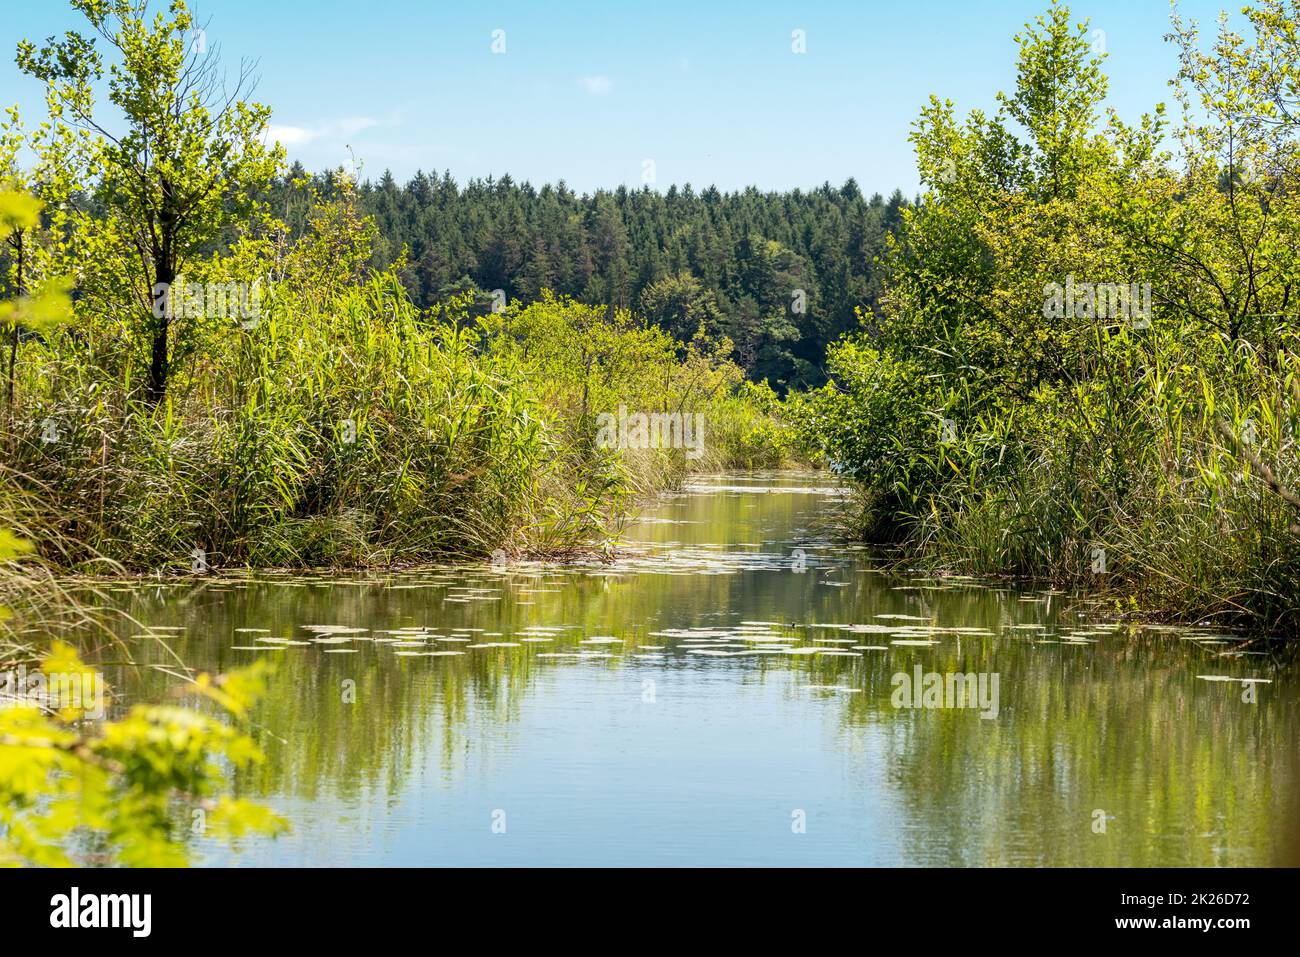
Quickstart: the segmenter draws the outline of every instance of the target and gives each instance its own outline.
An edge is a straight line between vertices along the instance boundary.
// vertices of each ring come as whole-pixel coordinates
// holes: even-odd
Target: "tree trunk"
[[[156,404],[165,397],[170,372],[169,363],[169,331],[170,313],[174,300],[171,295],[175,291],[170,289],[175,279],[174,271],[170,265],[159,265],[157,273],[155,289],[163,285],[167,286],[161,318],[157,316],[157,297],[155,297],[154,322],[152,336],[150,369],[147,390],[148,402]]]
[[[12,326],[8,362],[7,385],[7,400],[6,404],[7,416],[7,431],[12,434],[14,425],[15,379],[16,356],[19,339],[19,328],[16,320]]]
[[[11,337],[8,361],[6,399],[7,421],[7,432],[12,435],[14,419],[16,354],[18,350],[20,334],[17,316],[12,321]],[[24,251],[25,230],[16,230],[10,240],[15,250],[16,272],[16,295],[20,299],[27,293],[24,270]]]

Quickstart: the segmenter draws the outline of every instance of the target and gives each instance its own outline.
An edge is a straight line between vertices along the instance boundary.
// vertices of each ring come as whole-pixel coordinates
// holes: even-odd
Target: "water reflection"
[[[295,822],[291,837],[243,845],[234,856],[243,864],[795,864],[1260,865],[1296,863],[1297,680],[1292,664],[1205,629],[1161,630],[1106,626],[1064,595],[882,574],[863,551],[832,544],[824,531],[844,495],[819,475],[710,478],[665,501],[631,529],[615,563],[426,569],[384,576],[275,576],[132,590],[121,597],[134,614],[193,667],[219,671],[265,656],[279,665],[257,719],[269,763],[237,782],[241,792],[267,800]],[[998,675],[998,715],[991,720],[970,709],[896,708],[894,675],[921,672]],[[126,695],[157,694],[172,680],[158,672],[111,673]],[[166,665],[164,647],[145,642],[141,656]],[[209,863],[229,862],[229,852],[199,844]]]

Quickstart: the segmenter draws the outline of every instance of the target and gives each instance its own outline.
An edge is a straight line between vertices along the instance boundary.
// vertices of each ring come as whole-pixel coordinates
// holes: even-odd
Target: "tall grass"
[[[784,404],[767,384],[748,382],[742,369],[729,358],[730,344],[698,337],[685,344],[626,310],[587,305],[546,293],[536,303],[515,303],[484,322],[484,348],[491,354],[511,359],[524,369],[572,464],[602,460],[631,498],[641,498],[680,483],[690,473],[782,467],[797,461],[793,438],[784,421]],[[601,416],[617,416],[621,412],[688,416],[700,424],[690,448],[669,447],[601,449],[598,445]]]
[[[671,484],[688,469],[777,464],[781,457],[775,395],[744,383],[738,369],[722,360],[688,355],[661,331],[606,320],[600,311],[565,302],[513,310],[528,320],[505,328],[477,322],[451,308],[437,317],[420,313],[390,272],[348,286],[329,299],[291,294],[287,285],[271,290],[253,329],[228,321],[205,332],[161,404],[143,402],[137,384],[104,354],[111,344],[74,326],[22,347],[17,407],[0,476],[0,513],[55,566],[92,571],[294,566],[358,566],[480,556],[492,551],[561,553],[591,546],[610,534],[635,496]],[[706,456],[689,461],[680,450],[603,450],[593,447],[593,415],[620,403],[656,409],[664,405],[707,413]],[[589,354],[578,368],[550,350],[557,343]],[[593,325],[577,331],[563,321],[576,309]]]
[[[376,277],[323,305],[271,296],[255,329],[232,328],[190,364],[166,401],[154,406],[139,401],[107,368],[80,353],[75,334],[61,334],[23,349],[21,397],[0,486],[0,511],[59,564],[92,567],[107,560],[133,568],[190,568],[197,548],[211,566],[365,564],[571,545],[601,532],[612,505],[599,469],[578,478],[560,471],[551,434],[515,360],[481,353],[472,334],[423,320],[391,277]]]
[[[1005,413],[975,419],[949,443],[931,442],[931,451],[916,451],[906,481],[914,493],[910,507],[892,497],[888,517],[911,546],[909,555],[939,567],[970,573],[1030,576],[1116,596],[1128,607],[1155,610],[1174,617],[1219,621],[1273,634],[1293,635],[1300,626],[1300,464],[1295,437],[1300,420],[1300,370],[1294,345],[1268,357],[1242,344],[1210,339],[1194,347],[1154,347],[1149,365],[1127,382],[1096,380]],[[879,489],[871,518],[881,520]]]

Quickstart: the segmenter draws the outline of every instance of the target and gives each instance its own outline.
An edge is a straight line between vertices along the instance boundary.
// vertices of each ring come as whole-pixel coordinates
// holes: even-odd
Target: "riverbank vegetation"
[[[359,566],[506,553],[563,553],[597,545],[615,531],[631,503],[697,469],[782,464],[790,444],[776,441],[779,400],[770,388],[747,383],[726,328],[710,321],[709,295],[642,300],[681,315],[672,329],[621,306],[617,297],[588,306],[539,286],[531,303],[470,288],[418,303],[406,282],[408,260],[382,236],[349,174],[293,182],[296,228],[271,215],[284,154],[265,139],[269,108],[243,100],[246,72],[223,88],[211,53],[195,49],[185,6],[154,22],[142,3],[78,4],[99,46],[77,35],[19,48],[19,68],[46,85],[52,122],[28,132],[13,112],[0,140],[0,178],[42,204],[40,222],[10,233],[1,265],[20,309],[4,317],[7,354],[0,507],[9,523],[57,567],[110,572],[129,570],[205,571],[226,566]],[[621,412],[702,420],[689,449],[680,442],[599,442],[598,422]],[[22,316],[70,287],[75,301],[59,328],[38,331]],[[111,76],[108,101],[97,102],[101,81]],[[29,169],[18,162],[25,146],[37,162]]]
[[[267,808],[227,794],[227,770],[247,769],[263,759],[260,750],[238,725],[262,692],[267,670],[264,664],[216,678],[205,674],[192,676],[185,688],[195,701],[216,707],[224,716],[174,704],[135,705],[120,717],[105,721],[111,696],[100,672],[86,665],[73,645],[50,638],[59,631],[101,632],[116,646],[123,644],[106,626],[105,617],[72,596],[48,570],[15,570],[14,561],[32,549],[31,543],[0,524],[0,865],[66,866],[75,863],[139,866],[176,866],[188,860],[187,838],[193,834],[235,839],[250,833],[276,834],[287,824]],[[55,287],[34,300],[0,303],[0,315],[32,332],[54,335],[58,318],[70,311],[66,296]],[[0,190],[0,242],[39,227],[39,204],[22,193]]]
[[[971,572],[1047,577],[1064,584],[1112,590],[1134,602],[1184,617],[1230,621],[1277,634],[1294,634],[1300,618],[1300,468],[1295,444],[1300,405],[1295,256],[1300,241],[1297,8],[1285,0],[1263,0],[1247,10],[1248,36],[1223,27],[1207,41],[1175,12],[1171,40],[1179,51],[1176,122],[1161,105],[1131,124],[1101,109],[1107,86],[1095,35],[1058,3],[1021,34],[1016,88],[998,98],[997,112],[959,119],[951,102],[933,98],[911,135],[928,190],[917,208],[903,211],[903,230],[889,252],[885,314],[829,352],[832,383],[801,401],[800,433],[864,490],[863,534],[900,540],[936,566]]]
[[[1102,110],[1107,89],[1097,37],[1058,3],[1021,35],[1018,83],[992,113],[959,118],[951,102],[933,99],[912,131],[926,192],[919,202],[864,196],[855,183],[787,194],[622,190],[588,196],[504,179],[456,185],[448,176],[371,183],[339,170],[310,177],[266,137],[269,108],[249,101],[243,71],[221,97],[213,54],[195,50],[184,5],[155,23],[140,2],[77,3],[98,46],[76,35],[19,47],[19,69],[47,89],[52,122],[28,131],[13,112],[0,137],[0,177],[42,205],[39,222],[9,234],[0,263],[17,308],[3,315],[6,351],[0,510],[56,569],[201,571],[230,566],[365,566],[492,554],[570,554],[607,540],[635,501],[698,470],[781,466],[802,455],[826,461],[863,488],[863,535],[902,541],[938,566],[1108,588],[1146,604],[1283,631],[1293,623],[1300,499],[1292,426],[1298,411],[1290,250],[1294,243],[1294,11],[1285,0],[1266,0],[1249,13],[1250,38],[1222,32],[1210,46],[1175,14],[1177,120],[1162,106],[1131,124]],[[27,321],[70,289],[74,303],[58,329],[39,331]],[[675,447],[643,441],[649,423]]]

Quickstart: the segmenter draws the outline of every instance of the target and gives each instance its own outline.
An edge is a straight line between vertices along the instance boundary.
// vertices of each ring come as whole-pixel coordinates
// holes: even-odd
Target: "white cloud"
[[[585,76],[580,78],[580,82],[584,88],[589,94],[596,95],[604,95],[610,93],[613,87],[612,81],[608,77],[603,76]]]
[[[287,147],[308,145],[321,140],[335,140],[353,136],[368,129],[380,125],[380,121],[371,117],[348,117],[329,121],[310,127],[275,124],[269,124],[266,133],[266,141],[271,142],[278,142]]]
[[[309,143],[316,138],[313,131],[300,127],[273,124],[269,124],[264,137],[268,143],[278,142],[285,146],[295,146]]]

